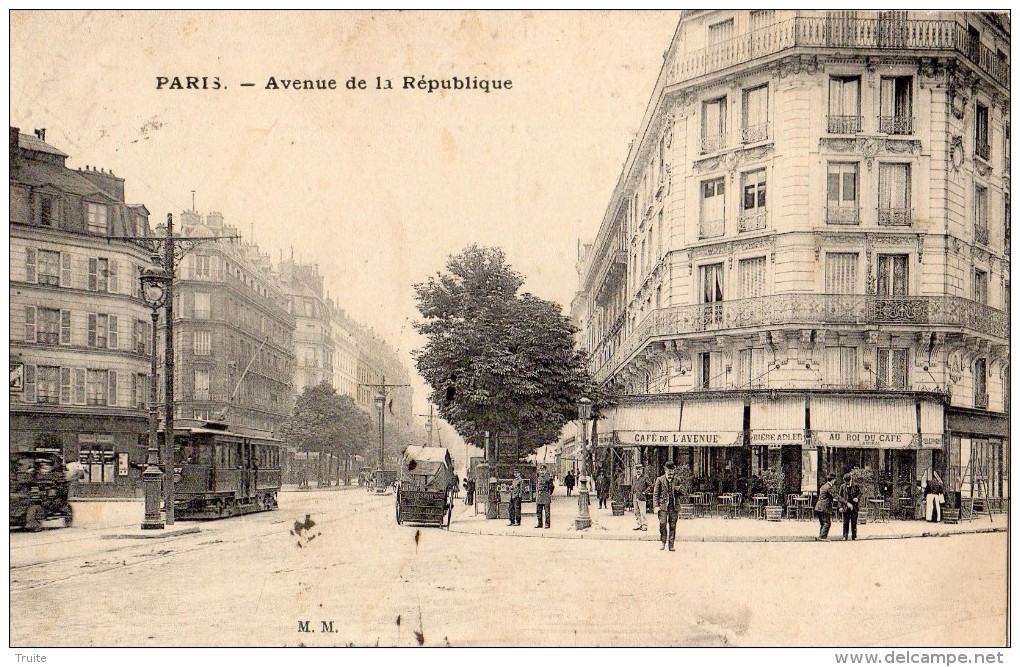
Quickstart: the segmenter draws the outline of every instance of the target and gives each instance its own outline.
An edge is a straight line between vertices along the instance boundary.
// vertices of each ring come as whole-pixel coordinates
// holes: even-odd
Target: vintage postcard
[[[56,662],[61,648],[464,647],[674,647],[710,661],[765,658],[704,648],[783,649],[776,658],[795,663],[1003,663],[1009,651],[1011,26],[1009,11],[709,9],[656,11],[12,11],[10,15],[9,239],[10,654],[15,662]],[[150,660],[151,652],[109,651],[103,660]]]

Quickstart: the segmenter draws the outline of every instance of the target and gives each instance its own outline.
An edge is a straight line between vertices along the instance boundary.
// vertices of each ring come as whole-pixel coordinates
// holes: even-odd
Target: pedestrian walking
[[[633,510],[637,521],[637,525],[633,530],[638,530],[647,531],[647,524],[645,516],[645,495],[648,489],[649,483],[642,466],[638,465],[635,471],[635,479],[632,486]]]
[[[826,481],[819,490],[819,497],[814,509],[820,525],[818,540],[827,540],[831,524],[832,506],[834,498],[834,488],[836,480],[836,474],[829,473],[826,477]]]
[[[554,482],[551,476],[548,475],[546,466],[542,465],[539,470],[539,476],[537,481],[536,496],[536,502],[537,528],[543,528],[543,513],[544,515],[544,529],[550,528],[551,516],[551,499],[554,488]]]
[[[520,470],[514,470],[514,478],[511,484],[509,514],[509,526],[519,526],[521,521],[521,507],[523,494],[526,482],[524,479]]]
[[[471,479],[465,480],[466,492],[466,496],[465,503],[468,505],[473,505],[475,502],[476,482]]]
[[[595,481],[596,490],[596,494],[598,501],[598,506],[600,509],[608,507],[607,506],[609,491],[609,484],[608,480],[604,474],[600,474]]]
[[[850,472],[843,475],[843,482],[839,491],[839,500],[843,507],[843,538],[845,542],[848,538],[856,541],[859,510],[862,493],[861,487],[854,482]]]
[[[944,501],[944,486],[941,479],[937,473],[933,472],[933,478],[929,480],[925,492],[925,519],[930,522],[940,522],[942,517],[942,505]]]
[[[571,496],[576,480],[574,475],[572,471],[568,471],[566,475],[564,480],[564,484],[566,488],[567,496]]]
[[[670,551],[674,551],[674,545],[678,515],[678,508],[680,492],[675,479],[675,465],[671,462],[665,464],[665,471],[663,475],[656,479],[653,489],[653,504],[659,520],[660,540],[660,551],[668,547]]]
[[[460,487],[460,481],[459,476],[455,473],[453,478],[452,489],[452,497],[455,499],[459,497]]]

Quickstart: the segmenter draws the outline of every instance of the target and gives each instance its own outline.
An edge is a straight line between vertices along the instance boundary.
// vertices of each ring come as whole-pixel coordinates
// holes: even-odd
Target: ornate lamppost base
[[[589,512],[589,495],[587,489],[583,488],[579,492],[578,499],[579,513],[575,520],[575,530],[584,530],[591,527],[592,521]]]
[[[150,465],[142,474],[145,499],[145,514],[141,526],[142,530],[164,529],[165,524],[160,516],[161,482],[162,473],[157,467]]]

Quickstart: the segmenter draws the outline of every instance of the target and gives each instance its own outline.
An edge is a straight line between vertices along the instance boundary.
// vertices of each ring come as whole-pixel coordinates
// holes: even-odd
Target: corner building
[[[938,471],[950,490],[998,499],[1008,497],[1010,161],[1009,28],[1005,15],[946,11],[684,11],[594,243],[581,249],[578,294],[572,306],[595,378],[620,396],[620,405],[597,424],[596,439],[629,461],[687,463],[710,490],[747,490],[744,480],[768,466],[785,471],[787,492],[815,491],[823,474],[869,466],[895,497]]]

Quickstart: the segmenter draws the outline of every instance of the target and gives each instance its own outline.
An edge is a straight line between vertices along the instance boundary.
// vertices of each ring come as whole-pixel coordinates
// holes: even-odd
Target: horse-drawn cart
[[[453,504],[453,487],[456,482],[452,468],[452,461],[448,451],[444,448],[408,446],[402,457],[397,479],[396,500],[396,518],[398,525],[405,522],[429,525],[449,527]]]

